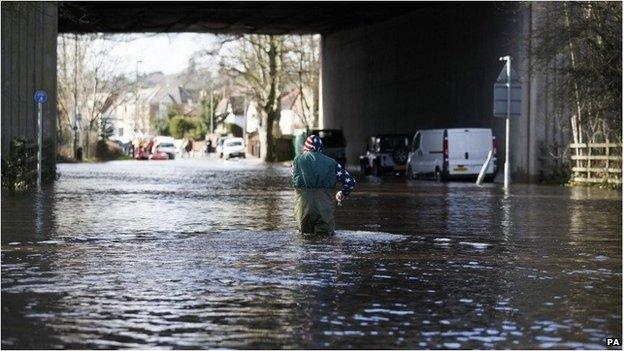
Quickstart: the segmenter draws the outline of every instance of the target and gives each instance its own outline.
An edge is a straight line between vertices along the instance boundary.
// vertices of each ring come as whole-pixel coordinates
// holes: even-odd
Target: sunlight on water
[[[58,165],[62,178],[42,196],[2,193],[2,348],[513,348],[599,348],[607,334],[617,336],[621,328],[621,198],[615,193],[598,190],[579,192],[567,188],[514,186],[511,196],[502,199],[500,188],[492,186],[480,188],[468,183],[432,183],[390,178],[379,181],[360,179],[357,190],[336,213],[337,232],[331,237],[308,237],[297,234],[293,220],[293,200],[288,167],[266,167],[252,161],[229,162],[221,161],[180,160],[158,163],[126,161],[101,164]]]

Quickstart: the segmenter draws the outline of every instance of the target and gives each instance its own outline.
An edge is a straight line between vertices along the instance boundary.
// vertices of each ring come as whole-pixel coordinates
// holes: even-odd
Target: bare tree
[[[302,109],[300,116],[304,125],[308,127],[313,126],[318,115],[318,102],[319,58],[318,36],[290,36],[260,35],[254,34],[228,38],[220,51],[222,68],[244,91],[248,91],[259,107],[261,117],[259,134],[261,145],[261,158],[265,161],[271,161],[275,160],[273,136],[275,125],[279,122],[281,110],[281,100],[283,92],[295,90]],[[308,91],[313,92],[309,97]]]
[[[596,2],[545,2],[533,4],[537,18],[537,24],[531,39],[536,45],[532,53],[536,62],[535,68],[549,74],[557,75],[557,87],[554,95],[555,103],[564,107],[570,114],[569,123],[574,143],[590,142],[608,140],[621,140],[622,52],[622,2]]]
[[[68,142],[67,136],[72,127],[74,109],[79,112],[81,116],[86,154],[90,155],[91,136],[101,127],[100,119],[105,112],[124,102],[126,96],[125,92],[129,89],[129,81],[122,75],[118,71],[120,61],[109,53],[111,49],[121,38],[118,38],[114,41],[106,41],[107,37],[101,34],[85,35],[62,34],[59,39],[58,50],[58,117],[59,133],[63,133],[60,142]],[[94,41],[99,39],[105,42],[101,45],[93,45]]]
[[[292,36],[288,37],[287,43],[290,55],[287,61],[287,69],[291,76],[289,80],[295,83],[297,91],[297,100],[293,100],[293,104],[298,100],[301,109],[298,114],[306,128],[310,129],[318,123],[318,105],[320,62],[320,56],[319,37],[310,35],[308,36]]]
[[[86,36],[79,36],[72,34],[60,34],[58,40],[57,58],[58,80],[58,112],[57,116],[58,134],[58,139],[61,144],[70,142],[73,116],[75,107],[79,112],[84,105],[84,100],[78,100],[79,92],[83,93],[81,88],[84,84],[84,69],[86,52],[89,46],[89,38]]]
[[[284,84],[285,73],[283,63],[285,51],[285,36],[251,34],[239,37],[222,50],[222,66],[227,73],[243,81],[248,88],[250,93],[260,108],[261,117],[259,134],[261,146],[261,159],[267,162],[274,161],[274,152],[273,129],[275,124],[279,122],[281,110],[281,95]]]

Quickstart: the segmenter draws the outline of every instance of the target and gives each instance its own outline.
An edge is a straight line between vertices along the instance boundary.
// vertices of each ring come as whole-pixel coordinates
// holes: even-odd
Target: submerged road
[[[288,168],[262,165],[253,161],[179,160],[158,162],[122,161],[97,164],[59,164],[61,179],[41,196],[2,193],[2,348],[16,348],[462,348],[604,348],[605,337],[621,337],[622,293],[622,199],[618,192],[597,189],[515,185],[507,197],[497,184],[478,188],[471,183],[438,183],[391,177],[359,179],[358,188],[344,205],[337,208],[337,234],[332,238],[306,239],[295,234],[292,212],[293,200]]]

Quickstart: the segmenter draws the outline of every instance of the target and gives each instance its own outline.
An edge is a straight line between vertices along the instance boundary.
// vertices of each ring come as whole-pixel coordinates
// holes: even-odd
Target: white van
[[[415,133],[408,159],[408,177],[413,178],[420,176],[432,176],[437,180],[453,178],[476,178],[487,158],[489,151],[493,150],[493,158],[486,171],[486,179],[492,180],[497,173],[496,140],[489,128],[455,128],[453,129],[440,129],[420,130]]]

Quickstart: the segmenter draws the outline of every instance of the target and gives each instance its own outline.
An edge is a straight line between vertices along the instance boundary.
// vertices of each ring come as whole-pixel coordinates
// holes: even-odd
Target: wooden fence
[[[572,181],[582,183],[605,183],[622,185],[622,144],[618,143],[584,143],[580,144],[570,144],[572,154],[571,158],[573,162],[572,173]]]

